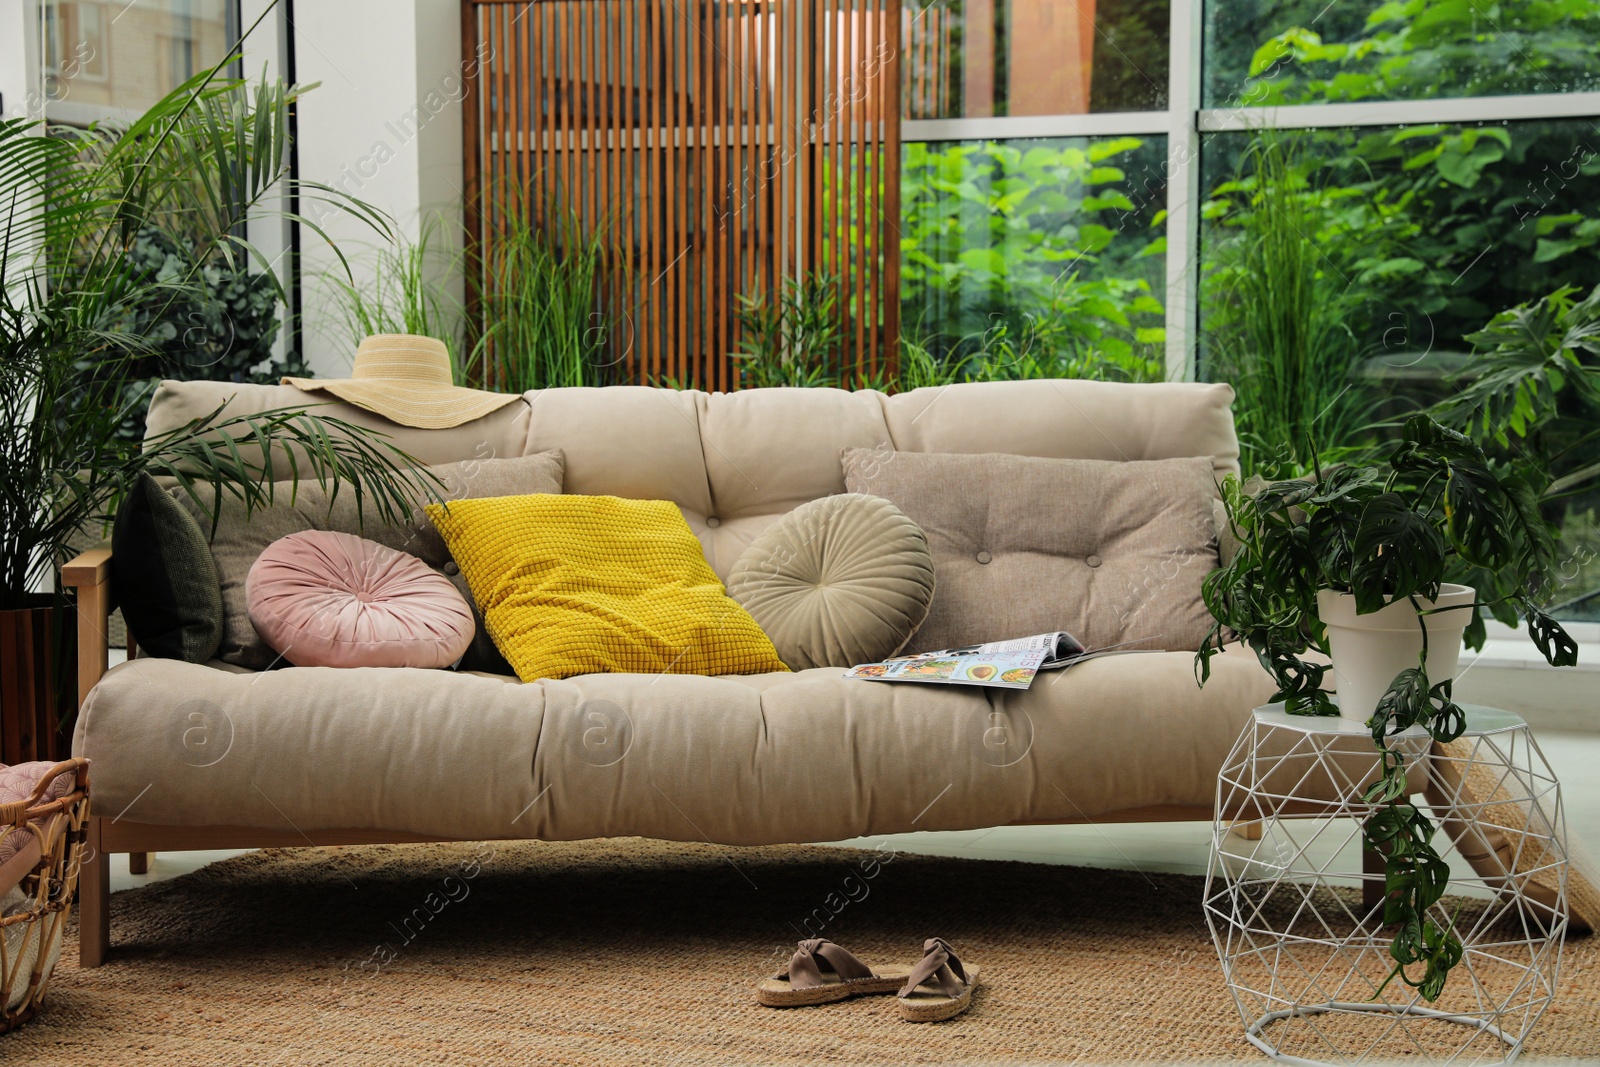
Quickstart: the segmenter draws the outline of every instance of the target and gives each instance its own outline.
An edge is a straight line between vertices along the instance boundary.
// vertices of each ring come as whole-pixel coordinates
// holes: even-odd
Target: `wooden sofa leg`
[[[144,852],[129,853],[129,868],[130,874],[137,875],[147,874],[149,870],[149,865],[152,853]]]
[[[109,947],[109,909],[110,883],[109,856],[102,847],[102,818],[91,816],[86,854],[80,868],[79,882],[80,967],[93,968],[104,964]]]

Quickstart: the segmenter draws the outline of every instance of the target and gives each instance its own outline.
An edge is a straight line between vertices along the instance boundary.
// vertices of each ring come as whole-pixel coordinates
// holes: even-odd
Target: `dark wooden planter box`
[[[0,763],[11,765],[33,761],[57,762],[69,758],[76,715],[76,633],[74,613],[70,602],[57,609],[53,595],[45,594],[34,598],[38,606],[15,610],[0,610]]]

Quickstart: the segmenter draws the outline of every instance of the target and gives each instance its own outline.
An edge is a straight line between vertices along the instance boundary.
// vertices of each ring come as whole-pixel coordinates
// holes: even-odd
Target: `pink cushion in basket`
[[[250,569],[245,586],[250,621],[265,642],[296,666],[440,668],[457,663],[471,643],[475,627],[471,609],[449,580],[416,557],[350,534],[312,530],[289,535],[270,544]]]
[[[32,833],[14,826],[0,829],[0,893],[16,883],[16,879],[7,880],[6,872],[16,869],[19,876],[32,868],[39,858],[37,840]],[[7,766],[0,763],[0,803],[11,803],[29,799],[39,782],[54,765],[46,760]],[[65,796],[76,786],[76,774],[66,773],[53,780],[37,804],[41,805]],[[29,857],[18,864],[9,862],[22,851],[29,851]]]

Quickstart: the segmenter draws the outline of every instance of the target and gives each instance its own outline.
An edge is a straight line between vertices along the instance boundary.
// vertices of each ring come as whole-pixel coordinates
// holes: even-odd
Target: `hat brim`
[[[425,429],[441,429],[455,427],[482,417],[521,399],[519,394],[489,392],[454,386],[430,385],[402,379],[348,379],[322,380],[285,377],[282,382],[306,391],[325,391],[340,399],[404,426]]]

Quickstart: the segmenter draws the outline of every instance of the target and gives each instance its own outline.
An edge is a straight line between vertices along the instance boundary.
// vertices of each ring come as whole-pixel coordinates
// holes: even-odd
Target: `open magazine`
[[[1087,659],[1137,650],[1112,648],[1090,651],[1067,632],[1053,632],[1021,638],[903,656],[880,662],[858,665],[847,671],[845,677],[872,680],[975,685],[1027,690],[1040,671],[1062,668]]]

